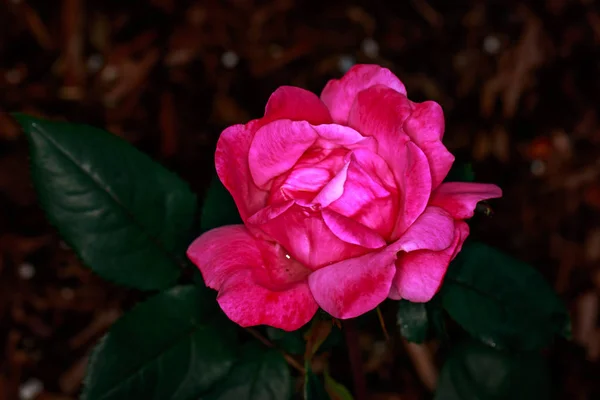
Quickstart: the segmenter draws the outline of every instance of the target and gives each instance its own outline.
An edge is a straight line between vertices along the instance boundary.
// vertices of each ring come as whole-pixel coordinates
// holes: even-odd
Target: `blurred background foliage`
[[[454,0],[367,1],[137,0],[0,0],[0,399],[68,400],[77,398],[91,346],[140,295],[102,281],[79,263],[47,222],[37,204],[28,171],[27,145],[20,130],[6,112],[19,111],[54,119],[89,123],[120,135],[182,175],[200,195],[206,192],[213,175],[213,153],[218,135],[225,126],[261,116],[269,95],[279,86],[291,84],[319,92],[328,79],[339,77],[354,63],[376,63],[390,68],[404,81],[412,100],[436,99],[446,112],[445,143],[460,159],[470,161],[477,181],[499,183],[506,195],[493,203],[494,217],[478,216],[472,234],[537,267],[566,301],[573,315],[573,342],[559,341],[548,351],[556,399],[590,399],[600,397],[600,332],[598,328],[600,267],[600,5],[595,0]],[[440,371],[442,356],[435,341],[422,346],[403,344],[394,328],[395,309],[383,310],[391,337],[387,344],[377,321],[363,324],[361,341],[371,399],[428,399]],[[343,350],[316,355],[331,358],[333,372],[342,383],[351,380]]]

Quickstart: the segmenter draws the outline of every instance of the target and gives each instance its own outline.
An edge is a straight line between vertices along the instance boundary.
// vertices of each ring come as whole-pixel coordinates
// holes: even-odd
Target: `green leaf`
[[[223,185],[216,175],[212,181],[209,187],[202,206],[201,223],[201,230],[204,232],[222,226],[242,223],[237,207],[231,195]]]
[[[90,359],[82,399],[88,400],[152,399],[171,400],[194,400],[209,389],[219,380],[227,375],[235,361],[236,347],[235,326],[218,313],[214,313],[212,307],[206,307],[204,303],[208,300],[206,289],[193,286],[172,288],[168,291],[157,294],[138,306],[118,320],[94,350]]]
[[[218,383],[213,391],[201,400],[283,400],[290,399],[292,395],[292,383],[289,369],[281,353],[273,349],[266,349],[254,342],[249,342],[243,348],[241,356],[225,379]]]
[[[541,348],[549,344],[556,334],[566,334],[570,325],[569,316],[565,306],[538,271],[528,265],[484,244],[478,243],[467,243],[448,271],[442,293],[443,306],[454,320],[458,322],[467,332],[484,342],[495,347],[529,350]]]
[[[312,370],[311,365],[309,360],[305,360],[304,391],[304,400],[329,400],[330,398],[324,387],[323,383],[319,378]]]
[[[550,377],[546,363],[540,355],[535,353],[511,353],[494,349],[473,340],[462,343],[453,348],[441,371],[440,378],[434,400],[529,400],[533,399],[540,400],[550,399]]]
[[[266,330],[267,337],[279,348],[290,354],[296,355],[300,355],[304,353],[306,345],[303,334],[304,329],[289,332],[279,329],[271,327],[267,327]]]
[[[471,163],[467,162],[463,162],[456,160],[453,164],[449,172],[444,181],[449,182],[473,182],[475,179],[475,174],[472,167]]]
[[[334,380],[330,375],[328,369],[325,369],[324,373],[325,385],[326,390],[332,400],[353,400],[353,397],[348,389],[343,385]]]
[[[171,286],[179,276],[197,207],[196,197],[182,180],[119,137],[90,126],[48,121],[18,114],[16,118],[22,126],[30,144],[31,172],[38,199],[48,218],[86,265],[103,278],[125,285],[144,290],[162,289]]]
[[[405,300],[400,300],[398,305],[397,322],[401,335],[411,342],[422,343],[426,340],[429,332],[430,324],[426,304],[424,303],[415,303]]]

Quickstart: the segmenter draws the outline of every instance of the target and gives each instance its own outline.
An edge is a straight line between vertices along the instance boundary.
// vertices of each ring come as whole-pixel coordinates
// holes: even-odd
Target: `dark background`
[[[82,266],[47,223],[38,206],[28,173],[27,146],[22,134],[6,112],[16,111],[100,126],[124,137],[182,175],[202,196],[213,173],[213,153],[218,136],[223,127],[261,116],[269,94],[280,85],[296,85],[319,93],[328,79],[339,77],[352,63],[376,63],[390,68],[405,83],[411,100],[436,99],[446,112],[445,144],[461,159],[472,161],[477,181],[499,183],[506,195],[492,203],[496,215],[476,220],[473,234],[538,267],[573,311],[573,343],[559,342],[547,353],[552,364],[556,399],[600,399],[600,331],[597,327],[600,247],[600,5],[594,0],[499,1],[433,0],[303,1],[281,0],[180,1],[0,0],[0,399],[17,399],[19,393],[44,385],[37,399],[75,400],[85,371],[86,353],[113,321],[137,299],[137,294],[103,282]],[[381,351],[382,334],[365,332],[362,341],[372,399],[428,399],[428,391],[405,348],[394,337],[394,351]],[[436,355],[435,342],[427,350]],[[387,329],[395,332],[392,320]]]

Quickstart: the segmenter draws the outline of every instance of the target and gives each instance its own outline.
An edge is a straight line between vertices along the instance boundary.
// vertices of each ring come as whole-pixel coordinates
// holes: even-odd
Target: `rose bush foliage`
[[[415,103],[409,100],[403,83],[387,69],[373,65],[356,65],[343,78],[328,82],[320,97],[302,88],[283,86],[271,95],[262,118],[227,128],[221,135],[217,145],[215,160],[218,176],[234,199],[244,224],[220,227],[204,233],[188,248],[188,256],[199,268],[207,286],[218,290],[218,303],[230,319],[243,326],[263,324],[294,331],[309,321],[320,307],[334,317],[344,319],[358,316],[375,308],[387,298],[426,302],[439,290],[450,261],[456,256],[469,233],[465,220],[471,217],[477,202],[502,196],[496,185],[458,182],[442,183],[455,159],[442,143],[444,119],[441,107],[433,101]]]

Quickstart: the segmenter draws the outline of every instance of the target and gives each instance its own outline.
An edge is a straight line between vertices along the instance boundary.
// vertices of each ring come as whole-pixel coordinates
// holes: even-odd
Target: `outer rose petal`
[[[410,252],[418,250],[428,250],[439,251],[448,248],[452,243],[455,238],[455,224],[454,220],[447,212],[440,208],[429,206],[415,222],[396,242],[392,243],[389,247],[397,252],[399,251]]]
[[[332,122],[328,109],[316,94],[301,88],[290,86],[281,86],[271,95],[266,106],[265,113],[264,124],[279,119],[288,119],[296,121],[304,120],[316,125],[319,124],[326,124]]]
[[[255,134],[250,147],[248,157],[249,168],[256,186],[267,189],[272,179],[291,169],[307,149],[311,147],[318,137],[317,133],[307,121],[277,120],[266,125],[259,129]]]
[[[383,86],[375,86],[359,93],[350,113],[349,125],[366,135],[372,135],[379,144],[377,153],[387,162],[394,176],[400,195],[398,218],[391,240],[396,240],[415,220],[425,208],[429,199],[431,188],[431,173],[427,157],[417,145],[411,142],[410,138],[403,130],[404,123],[412,111],[412,103],[402,94]]]
[[[404,158],[404,164],[401,179],[398,185],[401,195],[398,217],[391,239],[394,240],[407,230],[421,214],[427,205],[431,192],[431,176],[427,159],[420,149],[413,142],[408,142],[402,154]]]
[[[229,277],[218,294],[217,301],[224,312],[231,320],[244,327],[259,325],[267,325],[289,331],[298,329],[310,321],[318,309],[318,305],[315,301],[306,282],[299,283],[284,291],[276,291],[270,290],[253,282],[250,271],[241,271]]]
[[[377,307],[388,295],[395,272],[394,262],[396,258],[396,253],[386,248],[377,252],[367,254],[357,258],[348,259],[315,271],[309,277],[309,285],[312,293],[320,307],[336,318],[345,319],[356,317]]]
[[[430,101],[420,103],[413,103],[413,109],[411,114],[404,124],[404,130],[425,154],[429,162],[432,178],[432,188],[436,188],[441,183],[448,173],[454,161],[454,157],[446,148],[441,141],[444,131],[444,117],[442,109],[436,102]]]
[[[444,250],[438,251],[420,250],[402,254],[396,263],[397,269],[390,292],[389,297],[395,300],[404,299],[415,302],[425,302],[430,300],[440,288],[442,282],[450,262],[456,255],[462,246],[469,233],[469,227],[464,221],[457,221],[455,238],[451,246]]]
[[[346,124],[350,110],[357,94],[363,90],[376,85],[384,85],[400,93],[406,95],[406,91],[404,86],[400,80],[389,70],[376,65],[355,65],[339,80],[330,80],[322,91],[321,96],[322,100],[328,108],[334,121],[342,124]]]
[[[338,261],[359,256],[371,251],[369,248],[346,242],[334,234],[324,221],[320,211],[296,204],[290,206],[286,205],[278,207],[268,207],[252,216],[248,221],[254,227],[258,228],[284,247],[292,257],[304,265],[314,270]],[[276,208],[275,212],[270,210]]]
[[[479,201],[494,198],[498,198],[502,196],[502,191],[498,186],[491,184],[487,184],[464,182],[448,182],[440,185],[432,194],[430,205],[441,207],[447,211],[456,219],[466,219],[472,217],[476,206]]]
[[[215,154],[215,164],[217,173],[221,181],[231,194],[240,213],[242,220],[245,221],[251,215],[263,208],[266,204],[268,193],[257,187],[252,178],[247,161],[249,149],[256,130],[260,123],[259,120],[255,120],[245,125],[234,125],[224,130],[219,137]]]
[[[264,324],[288,330],[293,330],[299,328],[311,319],[318,307],[308,288],[306,278],[310,271],[297,262],[289,259],[278,245],[256,240],[243,225],[221,227],[207,232],[194,241],[188,249],[188,257],[198,266],[207,285],[219,291],[218,302],[229,318],[243,326]]]

